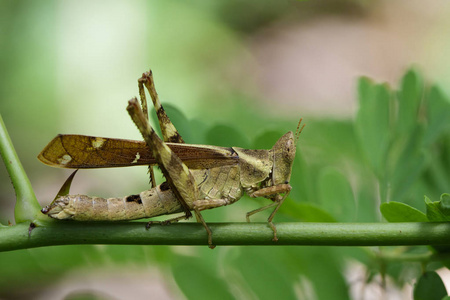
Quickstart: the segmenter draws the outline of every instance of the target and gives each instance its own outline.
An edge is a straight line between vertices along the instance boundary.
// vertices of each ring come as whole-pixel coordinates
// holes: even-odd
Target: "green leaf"
[[[211,295],[220,295],[220,299],[234,299],[227,284],[227,282],[218,276],[218,271],[213,264],[208,264],[200,259],[193,257],[180,257],[177,261],[173,263],[172,268],[173,276],[179,287],[187,299],[211,299]]]
[[[300,275],[302,279],[306,279],[311,286],[309,292],[305,288],[304,281],[301,290],[302,297],[297,297],[297,299],[331,299],[335,300],[346,299],[350,299],[348,284],[345,279],[342,270],[345,259],[344,257],[348,257],[348,252],[349,248],[329,247],[286,247],[286,252],[290,254],[288,263],[288,267],[292,268],[296,267],[298,274],[297,279]],[[277,297],[274,299],[284,299]]]
[[[352,190],[348,181],[345,176],[334,168],[325,168],[319,175],[319,200],[323,208],[334,216],[338,221],[355,221],[356,205]]]
[[[234,146],[244,148],[249,148],[250,144],[249,140],[238,130],[234,127],[227,125],[216,125],[206,132],[206,140],[209,145],[221,146],[226,147],[232,147]]]
[[[428,222],[427,216],[422,212],[417,209],[406,204],[401,202],[389,201],[391,202],[381,204],[380,210],[384,218],[389,222]]]
[[[190,129],[191,133],[188,140],[187,136],[185,139],[186,143],[193,144],[207,144],[205,137],[206,136],[205,132],[209,129],[207,124],[202,120],[194,118],[190,120]]]
[[[306,162],[301,149],[297,148],[296,155],[292,169],[291,180],[290,184],[291,184],[293,188],[290,194],[290,198],[294,199],[297,203],[301,201],[306,202],[316,198],[313,185],[314,180],[311,175],[311,171],[309,167]]]
[[[411,135],[408,143],[403,146],[403,150],[397,160],[391,179],[391,197],[394,199],[402,199],[404,196],[417,180],[426,164],[428,157],[425,156],[425,152],[420,149],[421,140],[421,135],[417,130],[416,133]]]
[[[410,69],[405,75],[402,80],[401,89],[398,95],[398,114],[396,128],[399,134],[407,134],[412,131],[416,125],[418,112],[422,96],[423,96],[423,84],[421,79],[418,74],[414,71]]]
[[[427,104],[427,110],[428,124],[425,136],[425,144],[431,144],[434,140],[441,135],[443,130],[449,127],[450,111],[450,102],[448,98],[442,93],[440,89],[436,87],[432,87],[429,94]]]
[[[256,137],[252,144],[252,149],[271,149],[276,142],[277,142],[279,138],[283,136],[283,133],[279,131],[265,131],[265,132],[261,134]]]
[[[246,247],[240,249],[241,253],[237,257],[229,260],[233,267],[233,273],[237,273],[238,277],[244,279],[243,287],[250,289],[255,299],[266,299],[270,300],[277,299],[297,299],[294,289],[294,285],[298,282],[298,278],[291,275],[284,259],[286,259],[285,252],[281,247]],[[249,297],[241,297],[245,299]],[[215,295],[221,295],[217,293]]]
[[[383,173],[386,154],[389,146],[390,132],[390,114],[389,110],[391,99],[391,92],[386,85],[376,85],[366,78],[360,78],[358,87],[359,109],[357,114],[355,123],[358,136],[361,145],[369,162],[375,173],[379,178]]]
[[[450,216],[450,194],[445,193],[441,195],[440,200],[440,209],[446,216]]]
[[[439,275],[435,272],[426,272],[421,276],[417,282],[414,287],[413,295],[415,300],[440,300],[444,297],[448,295],[444,284],[442,280]]]
[[[437,201],[433,202],[427,197],[425,195],[425,201],[427,212],[427,218],[432,222],[446,222],[450,221],[450,216],[447,211],[442,210],[441,205],[441,201]]]
[[[379,215],[377,211],[378,205],[379,205],[377,196],[371,183],[367,181],[367,182],[362,183],[358,186],[358,190],[356,195],[357,203],[357,217],[356,221],[361,222],[379,222]]]
[[[321,208],[314,204],[310,203],[306,203],[304,202],[298,203],[291,201],[285,201],[286,203],[280,207],[279,211],[286,215],[290,216],[294,218],[303,222],[336,222],[336,219],[327,212]]]

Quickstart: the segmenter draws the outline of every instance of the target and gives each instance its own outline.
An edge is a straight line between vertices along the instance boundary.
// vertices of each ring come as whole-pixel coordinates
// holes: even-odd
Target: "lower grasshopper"
[[[135,98],[130,100],[127,109],[146,142],[76,135],[58,135],[41,152],[38,157],[42,162],[51,166],[65,168],[99,168],[144,165],[150,165],[152,188],[139,194],[120,198],[102,198],[83,195],[73,195],[57,196],[51,204],[42,209],[43,213],[55,219],[69,219],[81,221],[98,221],[131,220],[184,212],[184,215],[163,221],[158,223],[166,224],[191,217],[193,211],[198,222],[202,223],[208,235],[208,245],[213,249],[212,232],[202,217],[201,211],[231,204],[240,199],[245,192],[251,197],[263,197],[271,199],[273,203],[247,213],[246,218],[249,223],[252,214],[275,207],[268,219],[268,223],[273,231],[273,241],[277,241],[277,230],[272,221],[275,214],[291,190],[289,182],[296,149],[296,142],[301,131],[299,122],[295,136],[291,130],[282,136],[270,150],[253,150],[236,147],[223,147],[186,144],[164,111],[155,89],[152,72],[146,72],[138,81],[142,109]],[[156,111],[163,137],[162,141],[149,123],[144,85],[149,92]],[[167,181],[156,186],[151,165],[158,165]],[[147,224],[147,228],[157,221],[152,221]]]

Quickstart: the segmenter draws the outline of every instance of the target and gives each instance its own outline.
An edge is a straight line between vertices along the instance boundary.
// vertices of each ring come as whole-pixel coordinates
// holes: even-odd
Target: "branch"
[[[273,233],[267,223],[208,223],[213,233],[213,244],[218,245],[299,245],[345,246],[389,246],[412,245],[450,245],[450,223],[277,223],[279,242],[272,242]],[[201,224],[193,223],[178,223],[165,226],[155,225],[148,230],[145,229],[145,222],[134,222],[92,223],[64,221],[56,221],[36,227],[28,236],[29,225],[24,223],[0,228],[0,251],[8,251],[29,248],[57,245],[88,244],[122,244],[145,245],[207,245],[207,233]]]
[[[16,195],[15,218],[16,223],[24,222],[33,220],[37,218],[42,218],[42,214],[39,212],[41,208],[36,198],[30,182],[18,157],[5,126],[5,125],[0,114],[0,153],[5,165],[15,190]]]

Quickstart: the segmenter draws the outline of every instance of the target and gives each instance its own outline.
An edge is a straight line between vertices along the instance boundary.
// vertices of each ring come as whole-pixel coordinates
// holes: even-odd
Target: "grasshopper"
[[[202,223],[207,232],[209,248],[213,248],[212,233],[202,216],[201,211],[228,205],[237,201],[246,193],[251,197],[263,197],[271,199],[273,203],[247,213],[246,220],[250,223],[250,215],[275,207],[267,221],[273,232],[273,241],[277,241],[277,230],[272,221],[277,211],[292,189],[289,183],[296,150],[296,143],[304,125],[300,129],[301,119],[294,137],[292,130],[283,135],[270,150],[255,150],[232,147],[186,144],[162,107],[155,88],[152,71],[143,74],[138,83],[141,106],[136,97],[130,100],[126,109],[145,140],[137,141],[78,135],[58,135],[43,149],[38,158],[41,162],[54,167],[79,169],[84,168],[100,168],[142,165],[149,165],[152,188],[138,194],[120,198],[102,198],[83,195],[58,195],[51,204],[42,209],[43,213],[54,219],[70,219],[80,221],[110,221],[139,219],[184,212],[183,215],[163,221],[150,221],[147,225],[147,229],[154,223],[167,224],[192,217],[192,210],[198,222]],[[147,102],[144,87],[148,90],[155,108],[162,134],[163,140],[158,136],[148,121]],[[164,183],[156,186],[152,165],[158,165],[166,179]]]

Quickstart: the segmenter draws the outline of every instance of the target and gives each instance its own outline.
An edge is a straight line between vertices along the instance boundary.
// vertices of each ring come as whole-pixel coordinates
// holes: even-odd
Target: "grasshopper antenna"
[[[302,125],[304,126],[301,126],[302,118],[300,118],[296,131],[295,136],[295,144],[297,144],[297,142],[302,131],[305,126],[305,124]]]

